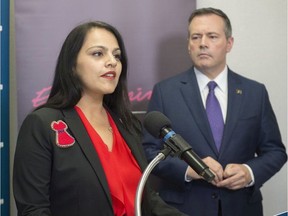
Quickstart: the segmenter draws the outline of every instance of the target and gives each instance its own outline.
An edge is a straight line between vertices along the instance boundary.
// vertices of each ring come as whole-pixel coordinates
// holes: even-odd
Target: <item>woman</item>
[[[59,55],[55,71],[55,75],[50,94],[46,103],[27,116],[22,125],[18,137],[14,165],[13,189],[19,215],[87,216],[92,215],[102,216],[125,215],[129,216],[134,215],[134,202],[138,183],[147,164],[141,145],[141,124],[130,112],[126,82],[127,76],[127,59],[124,45],[120,33],[112,26],[102,22],[89,22],[81,25],[72,30],[65,40]],[[184,215],[168,206],[151,190],[147,189],[143,192],[142,211],[143,216],[150,215]]]

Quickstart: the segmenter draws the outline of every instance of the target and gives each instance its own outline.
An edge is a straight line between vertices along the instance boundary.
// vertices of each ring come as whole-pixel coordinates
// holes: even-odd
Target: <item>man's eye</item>
[[[196,40],[200,38],[200,36],[199,35],[195,35],[191,37],[192,40]]]

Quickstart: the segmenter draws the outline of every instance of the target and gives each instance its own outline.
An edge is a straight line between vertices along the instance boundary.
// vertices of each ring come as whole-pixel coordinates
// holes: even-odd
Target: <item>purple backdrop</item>
[[[128,83],[130,99],[133,105],[133,110],[140,115],[145,112],[151,93],[152,88],[155,83],[162,79],[184,70],[191,66],[187,51],[187,27],[189,14],[196,8],[195,0],[147,0],[143,1],[123,0],[116,1],[110,0],[101,1],[93,0],[72,1],[68,0],[47,1],[41,0],[15,0],[16,66],[18,101],[18,120],[19,126],[25,117],[32,109],[45,101],[49,92],[57,56],[63,41],[72,28],[85,21],[92,20],[102,20],[115,26],[123,36],[127,49],[129,65],[129,74]]]

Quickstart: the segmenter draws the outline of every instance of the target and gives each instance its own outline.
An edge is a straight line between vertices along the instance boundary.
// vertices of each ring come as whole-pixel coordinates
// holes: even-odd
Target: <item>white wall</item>
[[[197,8],[206,7],[214,7],[223,10],[228,16],[232,23],[234,42],[234,46],[231,52],[228,56],[228,64],[231,69],[240,74],[265,84],[269,93],[270,99],[276,115],[282,135],[283,141],[287,147],[287,0],[279,0],[275,1],[267,0],[208,0],[197,0]],[[264,216],[271,216],[288,210],[287,203],[287,164],[285,167],[264,185],[262,189],[264,199],[263,203],[264,207]]]

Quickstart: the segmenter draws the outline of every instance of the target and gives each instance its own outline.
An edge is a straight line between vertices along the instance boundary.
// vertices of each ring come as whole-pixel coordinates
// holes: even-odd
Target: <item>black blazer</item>
[[[18,211],[18,215],[31,215],[76,216],[113,216],[112,203],[106,177],[100,161],[87,132],[82,122],[77,113],[74,109],[64,110],[60,110],[48,108],[43,108],[29,114],[22,124],[18,137],[15,155],[14,164],[13,189]],[[142,215],[184,215],[164,203],[156,193],[147,189],[144,193],[142,205]],[[119,130],[143,172],[147,164],[141,144],[141,138],[133,133],[126,130],[119,119],[111,112],[110,112]],[[61,120],[65,122],[68,127],[66,131],[75,139],[75,143],[71,147],[61,148],[56,144],[57,140],[56,133],[51,126],[52,122]]]

